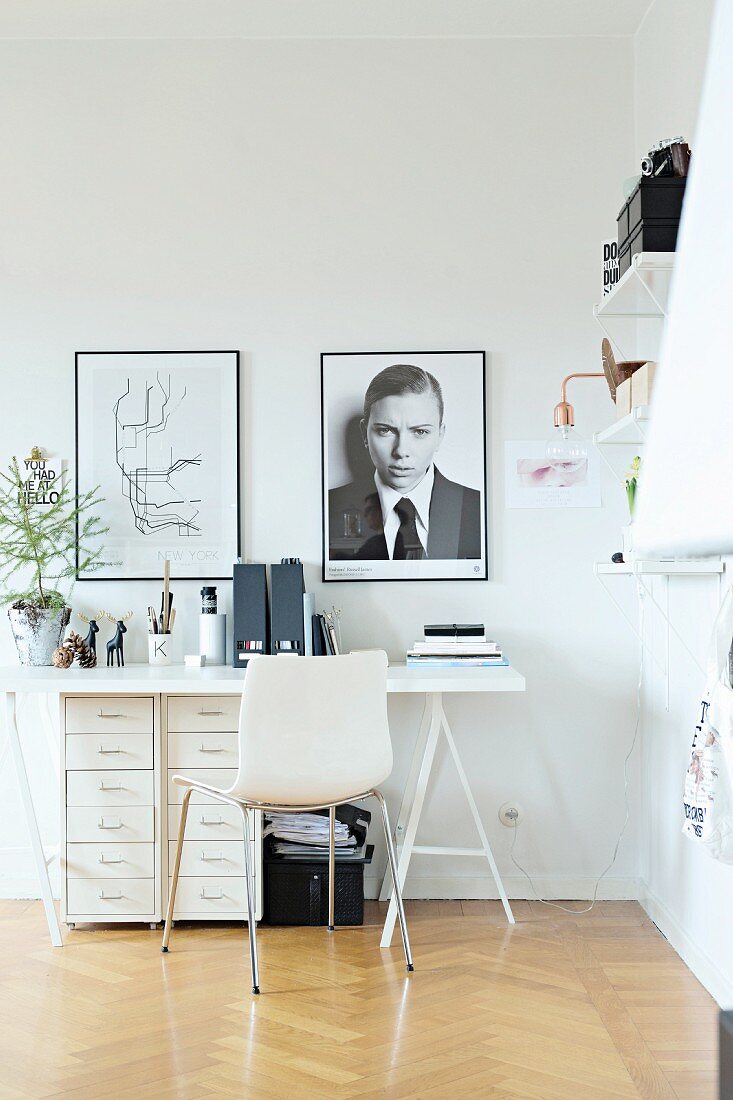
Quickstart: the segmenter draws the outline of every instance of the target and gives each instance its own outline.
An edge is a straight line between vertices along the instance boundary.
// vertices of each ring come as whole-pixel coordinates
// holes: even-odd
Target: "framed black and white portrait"
[[[358,580],[482,580],[488,576],[487,530],[485,352],[324,353],[321,357],[323,516],[323,581]]]
[[[159,579],[165,558],[170,561],[172,578],[221,579],[232,576],[233,565],[240,553],[239,460],[239,353],[235,351],[165,352],[85,352],[76,354],[76,458],[77,492],[83,493],[97,486],[105,502],[95,511],[109,531],[105,538],[105,566],[91,578],[79,573],[79,579]]]

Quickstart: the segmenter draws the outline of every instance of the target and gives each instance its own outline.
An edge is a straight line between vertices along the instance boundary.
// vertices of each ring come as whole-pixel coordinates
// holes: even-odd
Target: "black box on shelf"
[[[263,900],[264,920],[271,925],[328,925],[328,857],[292,860],[267,854],[267,844],[263,865],[264,881]],[[335,921],[337,925],[348,926],[362,925],[364,917],[364,900],[363,883],[364,865],[371,863],[374,845],[367,845],[363,859],[336,860],[335,899]]]
[[[643,177],[617,216],[619,271],[620,276],[630,267],[633,255],[645,251],[674,252],[682,209],[687,177]]]

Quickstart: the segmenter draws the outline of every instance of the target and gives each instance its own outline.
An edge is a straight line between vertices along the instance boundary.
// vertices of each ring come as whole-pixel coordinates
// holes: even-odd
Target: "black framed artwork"
[[[488,578],[485,351],[437,351],[433,352],[322,353],[321,358],[323,542],[323,580],[482,580]]]
[[[109,531],[105,537],[104,566],[89,577],[79,572],[79,580],[160,579],[165,559],[170,561],[172,578],[229,579],[240,552],[239,405],[239,351],[120,351],[76,353],[76,487],[79,494],[98,486],[104,501],[95,511]]]

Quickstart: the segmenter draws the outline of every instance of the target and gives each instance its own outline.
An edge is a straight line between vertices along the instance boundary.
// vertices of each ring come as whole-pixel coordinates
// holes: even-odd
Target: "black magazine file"
[[[274,654],[285,652],[296,653],[303,657],[305,650],[304,617],[304,604],[303,597],[305,590],[303,568],[302,562],[296,563],[284,563],[271,566],[271,619],[270,652]]]
[[[233,632],[232,663],[233,667],[245,668],[250,657],[258,653],[268,653],[270,649],[270,636],[266,565],[253,564],[235,564],[233,568]],[[260,643],[260,647],[252,649],[253,643]]]

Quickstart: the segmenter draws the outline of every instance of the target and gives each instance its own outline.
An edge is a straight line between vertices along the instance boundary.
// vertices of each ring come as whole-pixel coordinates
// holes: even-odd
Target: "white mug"
[[[167,666],[173,664],[173,648],[172,635],[168,633],[148,634],[148,664],[158,666]]]

